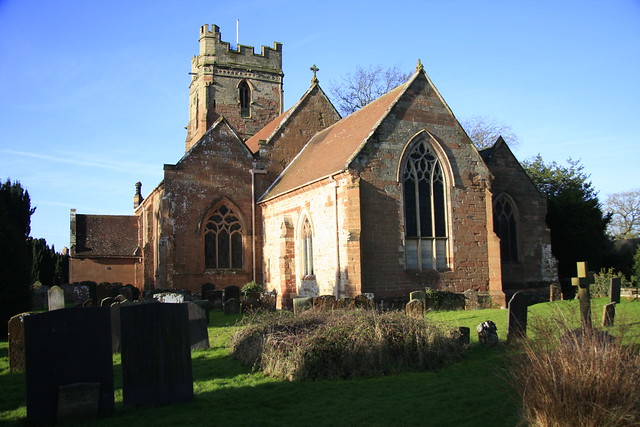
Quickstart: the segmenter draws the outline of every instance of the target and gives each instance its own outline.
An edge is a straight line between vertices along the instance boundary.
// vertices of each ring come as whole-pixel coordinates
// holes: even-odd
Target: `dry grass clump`
[[[593,329],[572,329],[561,319],[537,329],[536,339],[522,341],[512,356],[508,369],[511,382],[522,398],[522,419],[530,426],[614,426],[640,425],[640,351],[637,345],[623,346],[620,339],[616,339],[604,332]]]
[[[464,348],[442,330],[425,324],[423,320],[409,318],[398,312],[378,313],[372,310],[335,310],[322,312],[307,311],[296,316],[270,315],[254,317],[233,336],[232,351],[235,357],[269,375],[289,380],[321,379],[327,378],[383,375],[404,370],[422,370],[433,369],[459,357]]]

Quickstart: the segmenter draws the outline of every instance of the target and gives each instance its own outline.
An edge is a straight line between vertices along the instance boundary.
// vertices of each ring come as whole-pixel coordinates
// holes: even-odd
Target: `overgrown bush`
[[[443,331],[420,320],[406,317],[403,313],[396,312],[378,313],[372,310],[336,310],[328,312],[307,311],[296,316],[276,314],[253,316],[232,338],[232,350],[234,357],[268,375],[289,380],[311,380],[327,378],[383,375],[404,370],[424,370],[436,368],[460,357],[463,347]]]
[[[430,288],[425,288],[426,298],[426,308],[430,310],[464,310],[465,304],[465,298],[463,294],[458,294],[453,292],[438,290],[434,290]]]
[[[590,287],[590,292],[591,296],[596,297],[604,297],[609,296],[610,288],[610,280],[615,277],[620,277],[622,286],[629,287],[627,286],[632,286],[632,283],[628,281],[623,273],[619,272],[612,268],[605,269],[604,268],[600,270],[600,272],[594,274],[594,283]],[[632,275],[632,280],[636,279]]]
[[[640,424],[640,354],[638,346],[622,346],[618,340],[604,332],[591,329],[583,330],[570,328],[563,319],[552,322],[545,322],[546,326],[536,328],[536,340],[523,340],[513,353],[507,368],[511,382],[520,395],[522,402],[522,418],[525,425],[542,426],[617,426],[636,425]]]
[[[254,292],[264,292],[264,286],[261,284],[256,283],[255,281],[250,281],[252,282],[248,282],[241,288],[241,292],[246,295],[247,293]]]

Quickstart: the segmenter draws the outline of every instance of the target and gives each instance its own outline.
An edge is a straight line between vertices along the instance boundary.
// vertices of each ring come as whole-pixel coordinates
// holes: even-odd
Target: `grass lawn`
[[[471,328],[472,346],[462,361],[434,372],[412,372],[385,377],[292,383],[273,379],[252,371],[232,358],[227,344],[238,317],[225,316],[217,312],[211,314],[210,349],[192,353],[195,398],[192,402],[155,408],[130,409],[122,406],[120,355],[114,355],[116,413],[113,417],[96,421],[92,425],[304,425],[433,425],[513,426],[518,423],[518,401],[501,376],[507,348],[503,345],[490,349],[477,346],[476,325],[489,319],[496,323],[501,341],[506,338],[507,310],[480,310],[475,311],[437,312],[427,314],[427,321],[443,322],[451,326],[467,326]],[[8,373],[8,344],[3,341],[0,345],[0,425],[26,425],[24,373]],[[577,305],[574,300],[532,306],[529,310],[531,323],[560,310],[577,319]],[[617,307],[616,324],[628,323],[636,334],[640,329],[640,302],[624,302]],[[605,299],[593,301],[593,324],[599,324]]]

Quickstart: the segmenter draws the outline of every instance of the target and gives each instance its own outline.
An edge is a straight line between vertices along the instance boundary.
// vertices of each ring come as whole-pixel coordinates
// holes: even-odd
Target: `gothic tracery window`
[[[251,90],[247,82],[243,81],[238,86],[239,90],[240,110],[242,117],[250,117]]]
[[[313,238],[311,225],[308,219],[309,218],[305,218],[302,228],[301,237],[302,251],[303,273],[303,277],[312,276],[314,275],[313,257]]]
[[[238,217],[234,211],[223,203],[207,220],[205,226],[205,264],[206,268],[228,269],[241,269],[243,257],[243,243],[242,226]]]
[[[422,139],[413,146],[407,157],[402,176],[404,193],[405,241],[406,268],[410,270],[442,270],[448,268],[447,255],[447,223],[445,203],[445,181],[441,164],[433,149],[429,144],[426,139]]]
[[[501,259],[503,263],[516,263],[518,260],[518,251],[517,226],[515,216],[514,207],[507,196],[501,194],[494,203],[494,231],[500,239],[500,247]]]

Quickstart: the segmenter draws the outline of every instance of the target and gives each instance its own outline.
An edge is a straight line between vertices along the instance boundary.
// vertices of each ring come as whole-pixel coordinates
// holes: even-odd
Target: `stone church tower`
[[[272,48],[262,46],[260,54],[255,54],[253,47],[240,45],[233,49],[228,42],[221,41],[221,34],[217,25],[204,25],[200,27],[199,54],[192,58],[192,65],[189,101],[189,122],[187,127],[186,152],[198,141],[218,118],[221,114],[244,141],[248,139],[282,112],[283,100],[282,44],[275,42]]]

